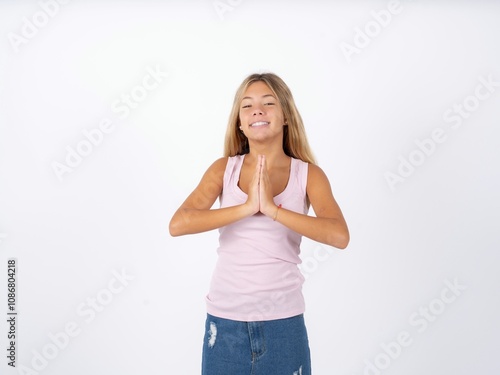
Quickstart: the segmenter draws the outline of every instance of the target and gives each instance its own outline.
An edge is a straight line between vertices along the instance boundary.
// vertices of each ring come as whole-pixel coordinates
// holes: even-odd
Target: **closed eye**
[[[267,102],[269,103],[264,103],[265,106],[272,106],[276,104],[272,102]],[[245,108],[249,108],[253,105],[249,104],[248,104],[241,107],[244,109]]]

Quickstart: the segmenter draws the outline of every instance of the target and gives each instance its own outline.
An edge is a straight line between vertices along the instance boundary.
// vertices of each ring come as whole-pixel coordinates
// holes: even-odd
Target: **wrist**
[[[272,217],[273,221],[276,221],[278,217],[280,209],[282,206],[280,203],[277,207],[276,205],[275,208],[274,213]]]
[[[267,204],[269,205],[261,206],[260,208],[260,212],[266,216],[272,219],[274,217],[276,210],[277,206],[274,204]]]
[[[255,214],[258,212],[258,208],[257,211],[254,206],[251,203],[247,202],[243,204],[242,203],[241,207],[243,211],[243,214],[245,217],[254,215]]]

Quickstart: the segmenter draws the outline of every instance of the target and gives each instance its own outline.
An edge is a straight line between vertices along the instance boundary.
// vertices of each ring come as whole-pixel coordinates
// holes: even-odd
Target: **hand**
[[[272,189],[272,185],[269,176],[267,172],[267,165],[266,160],[264,155],[259,155],[258,164],[260,164],[260,172],[259,195],[259,210],[265,215],[269,217],[274,218],[276,213],[277,207],[274,202],[273,198]]]
[[[255,171],[249,186],[248,196],[247,198],[246,205],[249,209],[251,216],[259,212],[260,208],[259,195],[259,191],[260,175],[261,165],[257,161]]]

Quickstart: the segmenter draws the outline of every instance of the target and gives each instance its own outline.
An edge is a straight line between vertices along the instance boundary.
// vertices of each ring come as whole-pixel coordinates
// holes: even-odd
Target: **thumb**
[[[258,179],[260,182],[261,174],[261,158],[259,154],[258,157],[256,165],[256,174],[258,175]]]

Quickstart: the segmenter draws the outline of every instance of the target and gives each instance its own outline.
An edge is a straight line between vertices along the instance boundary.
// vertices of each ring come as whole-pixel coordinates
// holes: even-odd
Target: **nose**
[[[253,116],[258,115],[263,115],[264,113],[264,111],[263,111],[261,106],[257,105],[255,106],[254,107],[253,112]]]

